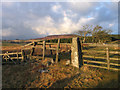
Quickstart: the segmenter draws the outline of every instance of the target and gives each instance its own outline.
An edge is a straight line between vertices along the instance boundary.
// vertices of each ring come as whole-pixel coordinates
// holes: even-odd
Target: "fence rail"
[[[108,47],[107,46],[106,50],[102,51],[90,50],[91,51],[87,50],[82,50],[83,55],[83,59],[84,65],[90,66],[91,67],[95,67],[102,68],[110,70],[120,70],[119,68],[116,68],[119,67],[120,67],[120,64],[118,63],[113,63],[110,61],[119,61],[119,58],[112,58],[111,59],[110,54],[120,54],[120,52],[118,51],[110,51]],[[57,43],[46,42],[45,40],[44,40],[36,42],[34,42],[27,44],[22,47],[23,51],[22,49],[21,52],[9,53],[8,52],[4,54],[0,54],[0,56],[9,56],[4,58],[5,59],[11,59],[11,60],[15,59],[19,60],[17,59],[22,59],[22,61],[26,59],[25,52],[24,50],[29,50],[27,49],[31,50],[31,52],[29,56],[32,58],[32,57],[35,58],[37,57],[32,55],[34,54],[33,53],[35,52],[35,49],[39,49],[39,48],[43,50],[42,55],[42,57],[38,57],[44,60],[45,58],[45,53],[48,48],[50,51],[55,50],[56,52],[56,64],[58,61],[59,51],[61,50],[60,47],[60,45],[70,45],[71,47],[72,43],[60,43],[60,39],[59,38]],[[103,53],[107,55],[105,57],[93,56],[85,55],[86,51],[88,53],[94,53],[92,52],[96,53],[100,53],[104,54]],[[99,61],[92,60],[88,60],[85,58],[92,59],[99,59]],[[10,55],[14,55],[12,54],[16,54],[16,57],[10,57]],[[36,47],[36,45],[43,45],[40,47]],[[51,45],[55,45],[57,46],[53,48],[52,46],[51,48]],[[118,66],[116,67],[114,68],[110,66]],[[49,45],[49,47],[46,47],[46,45]],[[28,46],[33,46],[29,48],[30,47],[25,47]],[[19,57],[19,54],[21,54],[21,57]],[[107,66],[99,66],[101,65],[105,65]],[[92,45],[89,45],[86,47],[90,46]],[[95,65],[91,65],[94,63]],[[98,64],[100,64],[100,65],[96,65]],[[82,44],[81,46],[83,46]],[[103,62],[102,60],[103,58]]]
[[[114,63],[110,61],[119,61],[120,59],[119,58],[110,58],[110,54],[118,54],[119,56],[120,52],[119,51],[109,51],[109,48],[107,46],[106,51],[95,51],[95,50],[90,50],[90,51],[89,50],[82,50],[83,53],[83,61],[84,61],[84,65],[90,66],[90,67],[98,67],[98,68],[104,68],[104,69],[108,69],[108,70],[120,70],[120,68],[117,68],[120,67],[120,64],[115,62]],[[98,57],[98,56],[88,56],[88,55],[85,55],[86,51],[87,53],[93,53],[94,52],[94,53],[106,53],[106,57]],[[85,58],[91,59],[92,58],[92,59],[99,59],[99,61],[95,61],[95,60],[87,60]],[[107,67],[104,66],[100,66],[101,64],[103,65],[104,64],[104,65],[107,65]],[[114,67],[115,68],[111,67],[111,64],[112,66],[117,66],[117,67]],[[93,63],[96,64],[96,65],[93,65]],[[102,59],[105,59],[102,61]],[[97,65],[97,64],[100,64],[100,65]]]

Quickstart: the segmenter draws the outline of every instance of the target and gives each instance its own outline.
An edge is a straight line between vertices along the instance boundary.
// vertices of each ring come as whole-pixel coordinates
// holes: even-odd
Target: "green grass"
[[[14,43],[3,41],[2,42],[2,46],[21,46],[27,44],[25,43],[21,43],[23,42],[19,43]]]

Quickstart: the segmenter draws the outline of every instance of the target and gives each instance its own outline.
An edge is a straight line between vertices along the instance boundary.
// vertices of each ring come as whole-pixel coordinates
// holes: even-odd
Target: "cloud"
[[[9,4],[4,3],[3,8],[2,15],[2,25],[3,31],[2,33],[3,39],[17,39],[15,38],[25,39],[41,37],[48,35],[63,34],[67,34],[72,33],[76,31],[81,29],[82,25],[90,24],[97,25],[97,24],[103,26],[101,27],[109,28],[113,29],[113,33],[116,33],[118,29],[117,28],[118,17],[117,6],[118,8],[117,3],[109,3],[99,2],[101,3],[93,2],[95,3],[89,2],[72,2],[52,3],[46,2],[47,3],[42,2],[32,3],[22,3],[16,2],[18,3],[13,2],[15,3],[9,5]]]
[[[57,4],[52,6],[52,11],[58,13],[61,9],[61,5]]]
[[[111,27],[115,24],[109,24],[109,27]]]

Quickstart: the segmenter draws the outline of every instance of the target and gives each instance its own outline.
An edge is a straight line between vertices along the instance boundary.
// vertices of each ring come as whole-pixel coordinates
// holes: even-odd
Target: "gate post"
[[[78,37],[73,37],[72,39],[71,52],[71,62],[72,66],[79,68],[83,65],[82,52],[81,45],[80,41]]]
[[[45,39],[43,42],[43,55],[42,60],[45,60],[45,47],[46,49],[45,44]]]

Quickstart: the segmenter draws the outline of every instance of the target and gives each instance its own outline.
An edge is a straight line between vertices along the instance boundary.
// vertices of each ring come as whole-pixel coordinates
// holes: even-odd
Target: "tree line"
[[[108,29],[104,29],[102,26],[96,25],[97,26],[89,25],[86,25],[82,26],[82,28],[76,32],[74,33],[81,36],[82,43],[88,43],[86,42],[93,43],[104,43],[111,42],[113,39],[111,35],[112,30]]]
[[[112,30],[108,29],[104,29],[102,26],[98,25],[95,26],[91,25],[84,25],[84,27],[83,25],[81,29],[76,31],[77,32],[73,32],[73,34],[78,35],[78,36],[80,39],[82,43],[106,43],[117,40],[120,40],[119,35],[113,35],[111,34]],[[72,41],[72,39],[70,38],[68,39],[61,39],[61,43],[71,43]],[[47,42],[50,42],[57,43],[57,39],[53,39],[55,40],[47,40]]]

